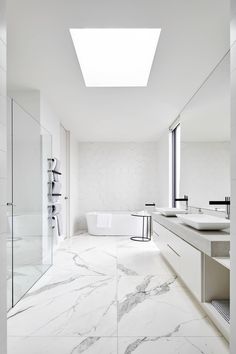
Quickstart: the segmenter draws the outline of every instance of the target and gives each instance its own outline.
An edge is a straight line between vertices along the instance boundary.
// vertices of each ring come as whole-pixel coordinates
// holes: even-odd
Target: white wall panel
[[[157,143],[77,143],[77,163],[78,179],[74,183],[74,189],[78,190],[77,208],[74,212],[76,219],[76,224],[79,229],[86,229],[85,216],[86,211],[99,210],[137,210],[144,209],[145,202],[156,202],[158,194],[157,192],[158,180],[157,155]]]

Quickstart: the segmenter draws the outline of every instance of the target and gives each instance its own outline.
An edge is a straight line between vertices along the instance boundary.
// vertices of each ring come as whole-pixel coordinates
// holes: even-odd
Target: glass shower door
[[[51,157],[51,148],[52,142],[51,136],[35,119],[12,100],[11,109],[11,118],[12,122],[11,126],[12,166],[12,215],[8,216],[12,234],[12,306],[14,306],[22,297],[46,271],[52,263],[52,248],[53,244],[52,233],[51,220],[48,207],[48,161]]]

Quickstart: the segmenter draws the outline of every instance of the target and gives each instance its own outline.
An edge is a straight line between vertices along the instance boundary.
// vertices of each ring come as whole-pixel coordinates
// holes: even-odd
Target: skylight
[[[147,86],[150,73],[160,34],[161,29],[157,28],[91,28],[87,29],[70,29],[72,39],[84,79],[86,87],[143,87]]]

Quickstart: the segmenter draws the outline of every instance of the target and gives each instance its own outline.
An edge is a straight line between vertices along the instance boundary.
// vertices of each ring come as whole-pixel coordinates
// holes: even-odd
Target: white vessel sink
[[[176,216],[178,214],[186,214],[186,210],[185,209],[175,208],[169,208],[165,207],[167,208],[156,208],[156,211],[160,212],[162,215],[169,216]]]
[[[230,225],[230,220],[229,220],[222,218],[204,214],[189,214],[185,215],[177,215],[183,222],[184,223],[198,230],[221,230],[229,227]]]

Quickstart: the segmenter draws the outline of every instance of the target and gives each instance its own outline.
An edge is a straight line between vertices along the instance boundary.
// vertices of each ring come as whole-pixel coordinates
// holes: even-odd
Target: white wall
[[[73,143],[71,154],[74,160],[75,170],[75,174],[71,173],[74,179],[71,187],[78,191],[75,213],[77,216],[74,222],[74,230],[82,229],[86,228],[85,217],[85,212],[93,210],[143,210],[145,202],[156,202],[157,198],[158,175],[157,156],[157,143],[150,143]],[[71,195],[74,193],[71,188]]]
[[[52,108],[52,107],[44,96],[41,93],[40,100],[40,124],[49,131],[52,137],[52,157],[56,157],[57,159],[61,160],[61,156],[60,149],[61,149],[60,142],[60,137],[61,133],[60,128],[60,119]],[[55,246],[59,244],[63,239],[63,238],[58,236],[55,232],[54,235],[54,244]]]
[[[41,94],[40,95],[40,124],[49,132],[52,137],[52,157],[55,157],[60,160],[60,120],[45,97]],[[62,240],[55,232],[54,234],[54,244],[55,246],[59,244]],[[47,198],[44,198],[44,205],[47,205]],[[46,196],[46,193],[44,193],[44,196]],[[45,207],[44,210],[46,210]]]
[[[7,191],[7,168],[6,164],[7,160],[6,128],[6,47],[6,42],[5,7],[6,3],[4,0],[0,0],[0,354],[6,354],[7,351],[6,346],[7,339],[6,328],[6,240],[7,226],[6,207],[2,205],[5,204],[7,200],[6,189]]]
[[[40,91],[31,89],[29,90],[12,90],[8,91],[8,96],[13,97],[16,102],[21,105],[21,107],[25,110],[37,120],[40,121]]]
[[[181,142],[181,167],[180,190],[180,195],[189,195],[189,205],[196,206],[209,207],[209,200],[224,200],[225,196],[230,196],[230,142]]]
[[[38,90],[10,90],[9,94],[15,101],[17,103],[46,129],[49,131],[52,136],[52,152],[54,157],[60,158],[60,118],[55,112],[50,104],[42,93]]]
[[[18,105],[14,103],[13,110],[14,114],[13,127],[13,170],[14,192],[14,202],[15,206],[14,211],[17,214],[25,214],[34,212],[36,213],[40,213],[42,208],[41,169],[41,152],[40,129],[40,125],[27,113]]]
[[[79,144],[75,137],[71,132],[70,134],[70,149],[69,147],[70,153],[69,152],[70,158],[70,163],[69,161],[70,170],[70,195],[69,199],[70,209],[70,236],[74,235],[78,232],[79,228],[79,185],[80,181],[79,172],[79,163],[78,158]]]
[[[236,42],[236,0],[232,0],[231,3],[232,7],[231,36],[231,43],[234,43],[231,49],[231,350],[230,350],[232,354],[236,353],[236,287]]]
[[[60,159],[60,117],[56,114],[52,108],[52,107],[43,95],[41,95],[40,100],[40,124],[49,131],[52,136],[52,153],[53,157]]]
[[[157,205],[160,206],[168,206],[169,204],[169,196],[170,192],[169,187],[169,131],[165,131],[165,132],[162,136],[158,141],[157,146],[157,178],[158,182],[157,187]]]

